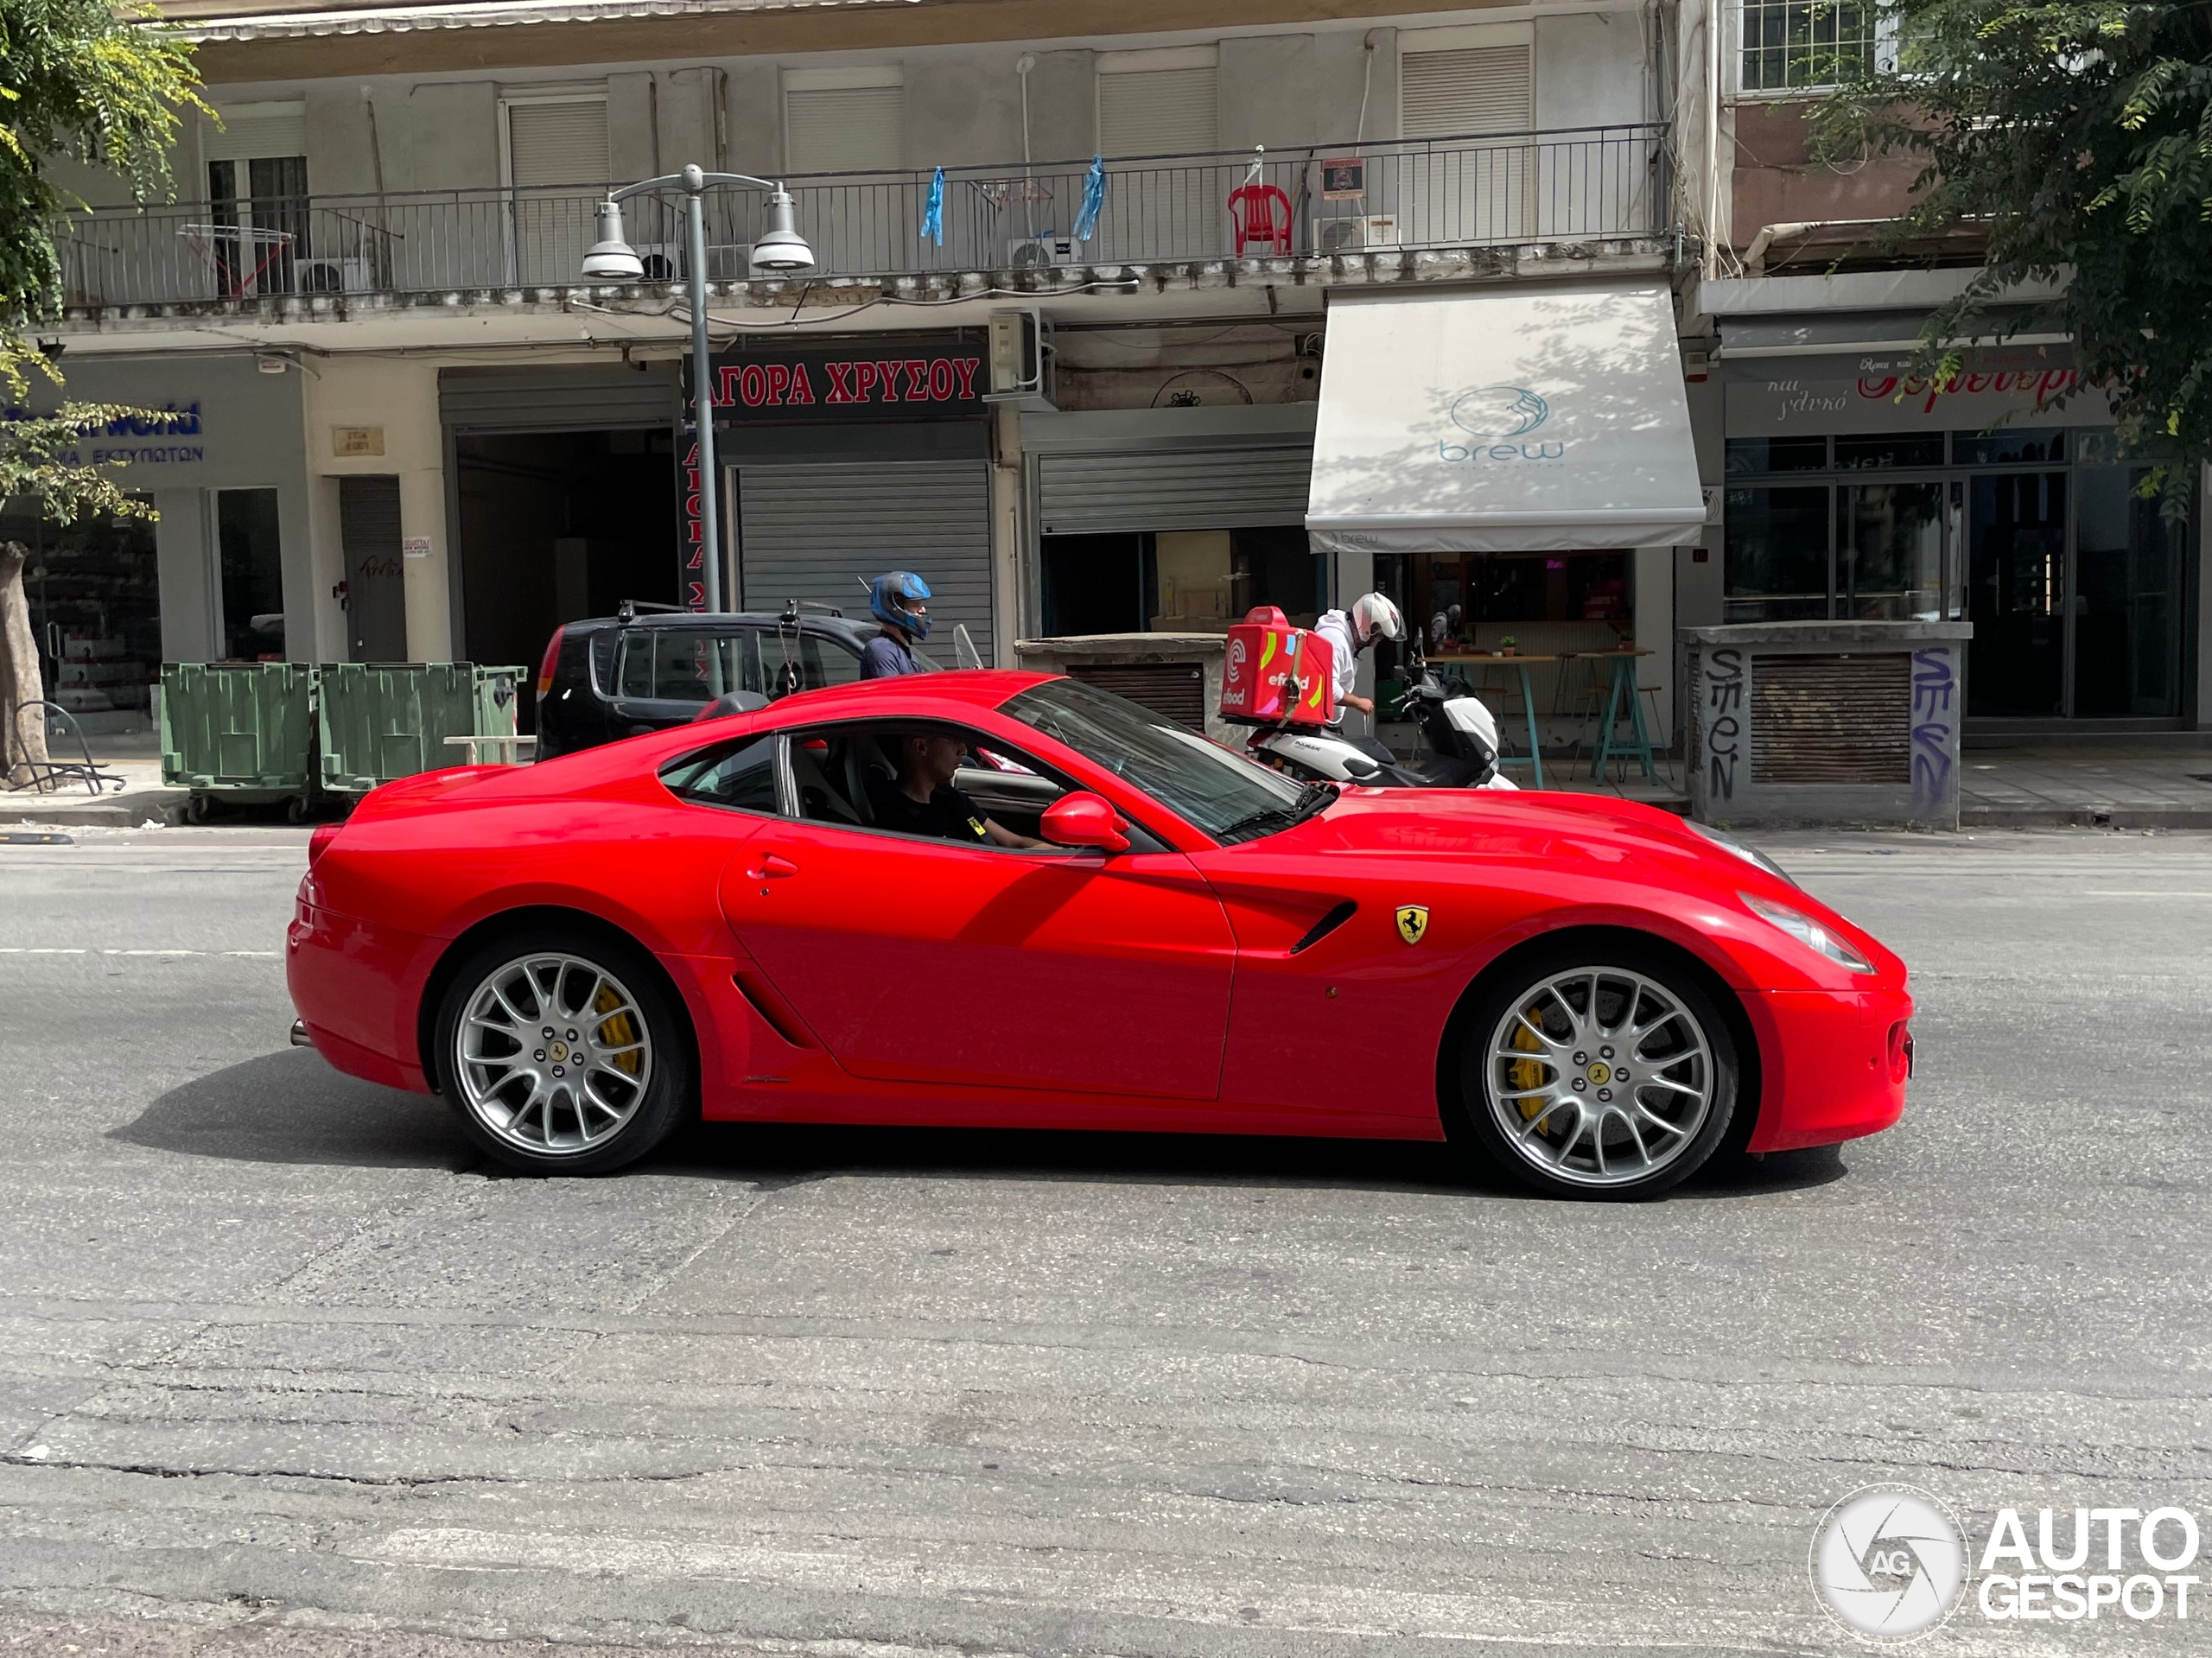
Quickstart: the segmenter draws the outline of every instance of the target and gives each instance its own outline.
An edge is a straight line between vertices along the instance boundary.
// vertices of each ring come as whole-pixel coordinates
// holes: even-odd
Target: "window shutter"
[[[800,174],[895,169],[903,164],[904,88],[896,84],[833,87],[787,86],[785,92],[787,171]]]
[[[508,106],[511,182],[517,187],[605,184],[610,175],[607,104],[603,98],[515,103]]]
[[[1217,71],[1213,66],[1103,73],[1097,77],[1100,152],[1109,156],[1205,152],[1219,149]]]
[[[1506,45],[1406,52],[1402,60],[1401,100],[1402,137],[1410,138],[1522,132],[1533,129],[1533,49],[1529,44]]]
[[[245,161],[250,159],[305,156],[308,151],[304,102],[294,105],[263,105],[250,110],[225,111],[223,129],[218,130],[212,123],[204,124],[203,152],[207,161]]]

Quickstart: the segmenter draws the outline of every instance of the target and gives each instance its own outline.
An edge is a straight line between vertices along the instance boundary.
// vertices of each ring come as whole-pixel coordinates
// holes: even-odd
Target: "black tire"
[[[647,1154],[696,1109],[695,1064],[687,1016],[647,955],[635,944],[595,927],[551,923],[518,928],[474,948],[453,974],[438,1008],[433,1058],[438,1087],[471,1140],[493,1159],[519,1172],[587,1176],[613,1172]],[[470,1027],[474,1052],[461,1046],[465,1018],[495,979],[535,1030],[519,1028],[512,1053],[498,1024]],[[642,1045],[641,1077],[625,1082],[619,1066]],[[618,1008],[594,994],[587,975],[594,972]],[[575,964],[548,976],[544,965],[553,961]],[[634,1014],[643,1032],[623,1024]]]
[[[1709,1160],[1728,1134],[1740,1075],[1732,1024],[1696,973],[1668,950],[1627,936],[1601,936],[1538,947],[1513,956],[1487,976],[1463,1013],[1452,1076],[1459,1085],[1454,1138],[1471,1141],[1493,1163],[1528,1186],[1548,1196],[1622,1200],[1651,1197],[1678,1185]],[[1632,1045],[1622,1033],[1642,1026]]]
[[[288,822],[295,825],[304,823],[311,813],[311,804],[304,795],[290,797],[286,804],[286,817]]]

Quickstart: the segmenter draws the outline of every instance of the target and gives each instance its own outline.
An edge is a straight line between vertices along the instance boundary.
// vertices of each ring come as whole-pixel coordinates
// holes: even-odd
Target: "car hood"
[[[1344,791],[1338,803],[1297,831],[1317,851],[1370,852],[1476,857],[1586,857],[1592,852],[1655,852],[1692,858],[1732,874],[1748,866],[1688,829],[1681,818],[1657,809],[1607,797],[1535,791],[1351,788]]]

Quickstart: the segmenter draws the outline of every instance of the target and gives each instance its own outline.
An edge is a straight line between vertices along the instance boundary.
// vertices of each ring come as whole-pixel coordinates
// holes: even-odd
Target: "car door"
[[[840,1064],[856,1076],[878,1079],[1211,1100],[1217,1096],[1236,943],[1220,902],[1185,855],[1165,849],[1118,854],[1020,850],[902,836],[853,822],[785,817],[756,835],[723,879],[723,911],[741,943]]]

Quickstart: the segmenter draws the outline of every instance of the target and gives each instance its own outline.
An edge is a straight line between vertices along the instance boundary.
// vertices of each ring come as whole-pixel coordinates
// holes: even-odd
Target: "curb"
[[[28,823],[35,827],[137,827],[150,819],[168,826],[173,820],[173,812],[190,797],[188,790],[148,789],[94,798],[87,796],[73,801],[69,796],[48,796],[42,798],[16,800],[0,794],[0,823]]]
[[[1959,826],[1962,829],[2090,828],[2120,829],[2212,829],[2212,807],[2083,806],[1961,807]]]

